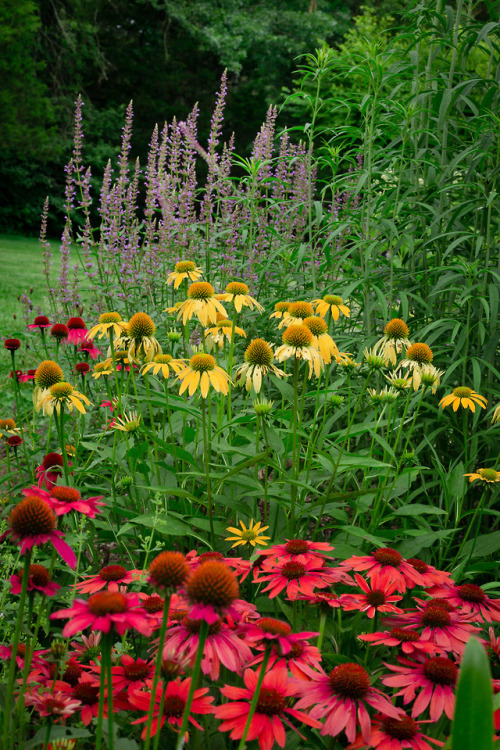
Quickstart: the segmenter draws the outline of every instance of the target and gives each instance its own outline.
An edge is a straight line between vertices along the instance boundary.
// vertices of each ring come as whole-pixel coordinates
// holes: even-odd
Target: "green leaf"
[[[454,718],[452,729],[452,750],[493,750],[493,698],[491,677],[488,659],[483,647],[475,637],[471,637],[467,643],[460,670],[456,696],[456,702]]]
[[[472,557],[485,557],[496,553],[500,548],[500,530],[492,533],[478,536],[475,543],[473,539],[470,540],[463,546],[462,555],[469,557],[473,548]]]
[[[446,514],[446,511],[439,508],[418,503],[413,503],[412,505],[406,506],[400,508],[395,511],[394,515],[401,516],[417,516],[423,514]]]

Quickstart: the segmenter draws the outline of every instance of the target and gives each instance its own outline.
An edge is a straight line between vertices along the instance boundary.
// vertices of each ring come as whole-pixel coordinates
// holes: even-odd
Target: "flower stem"
[[[209,625],[205,620],[202,620],[199,633],[198,647],[192,673],[191,682],[182,718],[182,722],[176,747],[176,750],[182,750],[185,743],[185,736],[188,725],[190,711],[200,672],[206,639],[208,635]]]
[[[215,541],[215,535],[213,521],[213,514],[211,489],[210,468],[209,463],[210,459],[211,447],[208,436],[206,420],[206,399],[202,397],[202,421],[204,450],[204,462],[206,479],[207,495],[207,511],[209,519],[212,550],[214,549]]]
[[[170,594],[166,594],[164,601],[163,614],[159,637],[158,648],[158,652],[155,665],[155,669],[151,692],[151,701],[149,709],[143,750],[149,750],[151,739],[150,735],[153,718],[154,708],[154,700],[160,676],[163,656],[163,648],[167,626],[170,601]]]
[[[292,477],[295,481],[299,473],[297,463],[298,463],[297,454],[297,431],[299,418],[298,409],[298,385],[299,361],[296,356],[294,359],[293,386],[293,431],[292,454]],[[295,509],[297,490],[296,484],[291,484],[291,505],[289,521],[289,531],[293,536],[293,531],[295,523]]]
[[[159,707],[159,716],[161,717],[163,713],[163,707],[164,707],[166,691],[168,686],[168,682],[166,680],[163,685]],[[158,723],[157,731],[155,735],[153,750],[158,750],[160,741],[161,731],[159,724]]]
[[[238,746],[237,750],[244,750],[246,744],[246,740],[251,723],[256,710],[261,689],[270,655],[271,647],[267,645],[259,672],[257,683],[251,700],[249,713],[247,718],[242,737]]]

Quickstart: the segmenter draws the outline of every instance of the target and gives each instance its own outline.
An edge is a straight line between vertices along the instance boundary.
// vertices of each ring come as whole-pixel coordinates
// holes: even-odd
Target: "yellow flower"
[[[342,297],[335,295],[326,295],[321,299],[313,300],[312,304],[316,306],[316,313],[324,318],[330,309],[334,321],[337,321],[342,312],[346,317],[350,317],[350,310],[344,303]]]
[[[82,414],[86,414],[82,399],[87,405],[91,405],[89,399],[84,395],[74,389],[72,385],[66,382],[62,381],[51,386],[47,395],[41,399],[36,408],[37,412],[42,407],[43,414],[47,416],[53,415],[54,409],[57,414],[61,414],[61,410],[65,404],[71,413],[74,405]]]
[[[491,423],[494,424],[500,422],[500,403],[495,409],[492,418]]]
[[[177,314],[179,310],[183,303],[182,301],[178,301],[171,307],[167,307],[163,312],[173,313]]]
[[[292,325],[287,328],[282,337],[283,343],[276,351],[275,355],[277,360],[281,362],[292,357],[308,361],[309,365],[309,379],[313,372],[318,378],[324,367],[324,361],[320,354],[313,346],[313,335],[310,330],[303,325]]]
[[[185,359],[173,359],[171,355],[167,354],[157,354],[152,361],[144,365],[141,370],[141,374],[146,373],[152,369],[154,376],[161,372],[162,376],[166,379],[169,377],[170,371],[170,367],[177,375],[185,366]]]
[[[99,333],[99,338],[110,335],[111,330],[115,339],[121,336],[127,325],[126,321],[123,321],[119,313],[111,312],[107,312],[100,315],[98,324],[93,327],[87,334],[87,338],[92,339]]]
[[[380,347],[381,351],[392,364],[396,366],[397,356],[401,351],[403,346],[408,349],[411,345],[408,338],[409,332],[408,326],[402,319],[394,318],[385,327],[384,332],[384,336],[377,342],[376,347]]]
[[[340,352],[341,360],[338,362],[339,366],[346,370],[349,376],[353,374],[356,370],[356,368],[360,367],[361,363],[355,362],[352,356],[346,353]]]
[[[328,326],[322,317],[309,316],[303,320],[303,325],[309,329],[313,335],[313,345],[320,353],[325,363],[330,364],[333,356],[338,363],[340,355],[337,345],[328,333]]]
[[[98,363],[94,367],[94,371],[91,376],[95,379],[97,379],[104,375],[110,375],[113,373],[112,364],[112,360],[108,360]]]
[[[156,331],[156,327],[151,317],[142,311],[133,315],[127,326],[127,337],[130,341],[127,349],[129,358],[134,362],[149,362],[158,354],[162,354],[162,348],[154,335]]]
[[[270,526],[262,526],[260,521],[254,524],[253,518],[251,520],[248,529],[247,529],[242,521],[239,522],[242,528],[228,527],[225,529],[236,536],[226,538],[225,541],[235,541],[231,548],[234,548],[241,545],[251,544],[254,548],[257,544],[259,545],[266,546],[270,537],[261,535],[263,531],[267,530]]]
[[[370,349],[366,349],[363,351],[363,355],[367,364],[370,369],[375,370],[380,370],[388,365],[388,357],[381,351],[377,347],[376,345]]]
[[[420,372],[421,382],[424,387],[430,387],[433,394],[437,392],[437,388],[440,384],[441,377],[444,373],[444,371],[441,371],[431,364],[425,364],[420,367]]]
[[[253,385],[256,394],[260,392],[262,384],[262,377],[271,372],[279,378],[286,377],[285,373],[273,364],[274,354],[271,345],[262,339],[258,338],[251,341],[245,352],[244,358],[245,362],[237,370],[235,376],[235,384],[238,386],[245,383],[245,388],[249,393]]]
[[[205,330],[206,345],[209,352],[217,346],[222,349],[226,337],[230,342],[232,338],[232,330],[233,322],[227,319],[223,319],[218,321],[214,327]],[[241,336],[246,337],[246,332],[241,328],[235,325],[234,332]]]
[[[188,279],[194,282],[198,280],[202,275],[202,270],[196,266],[194,262],[189,260],[187,261],[181,261],[175,264],[174,271],[168,275],[167,282],[168,286],[174,282],[174,289],[178,288],[184,279]]]
[[[256,308],[260,313],[263,309],[262,305],[249,295],[249,288],[245,283],[239,282],[230,282],[227,286],[225,292],[225,301],[229,302],[233,302],[236,312],[239,313],[244,306],[248,307],[251,309]]]
[[[412,379],[403,375],[403,374],[398,371],[385,375],[384,376],[391,386],[398,391],[403,391],[409,388],[412,383]]]
[[[137,431],[140,425],[141,420],[141,416],[136,412],[131,412],[128,414],[124,414],[123,418],[119,416],[115,418],[114,417],[109,426],[117,430],[123,431],[129,433]]]
[[[439,404],[443,409],[447,406],[451,404],[454,411],[457,411],[460,405],[465,409],[470,408],[472,412],[475,412],[475,404],[478,404],[482,409],[486,408],[487,401],[485,397],[478,394],[468,387],[457,387],[449,394],[442,398]]]
[[[205,328],[210,323],[217,324],[217,311],[226,317],[226,311],[218,299],[216,299],[213,287],[207,282],[194,282],[188,289],[188,298],[179,307],[177,317],[178,321],[182,318],[183,325],[195,315]]]
[[[478,479],[488,483],[500,482],[500,472],[490,468],[481,468],[475,473],[467,473],[463,475],[469,477],[469,482],[472,482]]]
[[[183,381],[179,391],[180,396],[187,388],[191,397],[199,386],[203,398],[207,397],[210,386],[227,396],[228,392],[228,383],[230,380],[228,374],[220,367],[216,363],[214,357],[209,354],[203,353],[199,353],[191,357],[189,365],[177,375],[177,380]]]
[[[282,318],[285,313],[288,312],[291,302],[287,301],[283,301],[275,303],[274,308],[274,312],[270,315],[270,319],[275,318]]]
[[[432,351],[428,345],[424,343],[419,342],[411,345],[406,351],[406,357],[401,362],[399,366],[409,368],[412,372],[413,389],[418,391],[421,381],[421,371],[423,366],[426,365],[431,364],[433,360],[433,355]]]
[[[288,310],[283,313],[283,318],[278,327],[280,329],[293,325],[301,325],[305,319],[314,315],[314,311],[312,305],[306,301],[298,301],[290,303]]]

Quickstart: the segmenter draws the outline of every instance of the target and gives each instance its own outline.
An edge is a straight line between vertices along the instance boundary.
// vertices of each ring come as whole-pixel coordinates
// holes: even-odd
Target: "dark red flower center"
[[[73,686],[76,686],[81,675],[83,671],[81,666],[75,659],[71,659],[66,663],[62,679],[66,682]]]
[[[97,616],[103,616],[121,613],[125,612],[127,608],[127,599],[123,594],[116,592],[103,591],[95,594],[90,597],[88,601],[88,605],[91,613]]]
[[[123,566],[119,565],[110,565],[101,569],[99,573],[100,578],[105,581],[118,581],[124,578],[127,574],[127,570]]]
[[[55,453],[49,453],[43,458],[42,465],[45,470],[49,469],[53,470],[57,470],[57,467],[64,467],[63,458],[61,454]]]
[[[65,324],[54,324],[51,329],[50,334],[54,337],[60,339],[66,338],[69,334],[69,330]]]
[[[7,438],[7,444],[11,447],[17,448],[17,447],[23,443],[22,437],[15,435]]]
[[[67,326],[69,330],[82,329],[86,329],[86,325],[81,317],[71,317],[67,322]]]
[[[174,679],[181,673],[182,669],[181,665],[173,659],[163,659],[161,666],[161,673],[165,680],[169,680]]]
[[[255,624],[265,633],[269,635],[275,635],[279,637],[287,637],[291,632],[291,628],[289,624],[274,618],[260,618]]]
[[[40,316],[36,316],[34,320],[34,325],[41,326],[45,326],[50,324],[49,318],[47,316],[41,315]]]
[[[149,614],[154,614],[163,610],[164,605],[164,601],[161,597],[156,595],[152,595],[141,601],[141,605]]]
[[[177,695],[166,695],[163,710],[163,715],[168,717],[172,717],[181,718],[183,714],[185,705],[185,700]]]
[[[286,553],[295,555],[302,554],[306,553],[309,548],[307,541],[300,539],[293,539],[288,541],[285,545],[285,549]]]
[[[212,551],[208,551],[199,555],[198,559],[198,563],[201,564],[207,561],[214,560],[224,561],[224,556],[220,552]]]
[[[366,595],[367,602],[371,605],[376,607],[381,605],[385,603],[386,597],[383,591],[379,590],[373,590]]]
[[[410,629],[398,628],[393,628],[390,632],[390,636],[399,640],[402,642],[412,642],[417,641],[420,637],[419,633],[415,631]]]
[[[47,568],[40,564],[31,564],[29,570],[29,575],[34,585],[40,587],[45,587],[49,583],[51,579],[50,574]],[[19,575],[22,576],[22,571],[20,571]]]
[[[186,593],[190,602],[204,604],[219,608],[227,608],[233,600],[239,596],[239,586],[236,578],[226,564],[217,560],[210,560],[199,566],[191,576],[186,587]]]
[[[458,668],[452,661],[445,657],[432,657],[424,664],[424,675],[433,683],[443,685],[454,686],[456,682],[458,673]]]
[[[306,574],[306,568],[303,564],[298,562],[291,561],[284,564],[281,569],[281,572],[283,576],[290,580],[294,580],[300,578]]]
[[[288,652],[287,657],[291,659],[298,659],[303,655],[304,651],[304,646],[301,642],[296,642],[292,644],[290,652]]]
[[[56,523],[55,515],[50,507],[45,501],[38,497],[34,496],[28,496],[15,506],[10,515],[10,526],[15,535],[21,539],[34,536],[50,534],[55,529]]]
[[[123,665],[124,672],[125,676],[130,680],[143,680],[149,675],[150,671],[149,665],[141,660],[139,660],[131,664]]]
[[[257,703],[256,712],[270,716],[281,713],[286,706],[286,697],[276,689],[272,688],[263,688],[261,689]]]
[[[66,503],[74,503],[80,500],[81,498],[80,492],[76,489],[72,487],[62,486],[54,486],[51,491],[51,496],[56,498],[56,499]]]
[[[202,621],[201,619],[191,619],[187,616],[182,620],[182,624],[193,634],[197,634],[200,632]],[[221,621],[219,618],[216,622],[209,624],[208,635],[212,635],[221,632]]]
[[[426,573],[428,569],[428,565],[423,561],[417,558],[409,558],[411,559],[407,559],[407,561],[418,573],[422,574]]]
[[[478,586],[474,584],[468,583],[469,584],[464,584],[458,587],[458,594],[464,601],[474,603],[479,603],[484,601],[486,597],[485,592]]]
[[[181,622],[184,618],[188,616],[189,610],[185,609],[175,609],[177,610],[173,610],[169,611],[169,618],[173,621]]]
[[[90,370],[90,366],[86,363],[76,363],[75,368],[76,372],[80,374],[84,374],[88,372]]]
[[[4,341],[4,347],[10,351],[14,351],[20,348],[21,346],[21,341],[18,339],[13,338],[9,338]]]
[[[329,676],[329,680],[330,686],[333,692],[342,696],[354,699],[359,699],[364,697],[370,688],[370,679],[366,669],[355,663],[346,663],[338,666],[333,669]]]
[[[395,567],[399,567],[403,559],[400,553],[395,550],[391,548],[380,548],[373,553],[374,559],[379,563],[390,566]]]
[[[99,687],[90,684],[86,682],[80,683],[75,686],[73,690],[73,697],[79,700],[86,705],[91,705],[95,704],[98,700],[99,691]]]
[[[426,603],[426,607],[438,607],[445,610],[445,611],[450,612],[455,610],[455,608],[450,602],[443,598],[436,597],[431,599]]]
[[[421,621],[423,625],[432,628],[445,627],[451,624],[451,618],[449,613],[445,608],[431,604],[424,609],[421,614]]]
[[[406,716],[401,719],[387,718],[383,719],[381,723],[381,730],[393,738],[399,740],[411,740],[419,733],[419,729],[415,720],[410,717]]]

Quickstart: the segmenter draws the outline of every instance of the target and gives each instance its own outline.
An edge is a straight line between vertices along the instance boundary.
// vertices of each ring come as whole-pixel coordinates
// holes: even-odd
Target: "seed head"
[[[119,323],[121,321],[121,317],[119,313],[113,312],[107,312],[99,315],[99,324]]]
[[[82,329],[86,330],[86,326],[85,323],[81,317],[71,317],[67,322],[67,328],[70,330],[75,330]]]
[[[419,364],[428,364],[432,362],[433,358],[433,354],[430,348],[427,344],[423,343],[415,343],[408,348],[406,352],[406,357],[411,361],[415,362]]]
[[[189,567],[184,556],[179,552],[171,551],[167,551],[159,554],[152,562],[149,569],[149,581],[152,585],[161,590],[168,589],[168,590],[175,589],[184,584],[188,577],[189,573]]]
[[[56,520],[55,515],[49,505],[43,500],[36,496],[28,495],[15,506],[11,512],[9,519],[9,526],[17,537],[21,539],[34,536],[49,534],[56,528]]]
[[[289,307],[288,312],[291,317],[303,319],[314,316],[314,312],[313,308],[309,302],[303,301],[298,301],[296,302],[292,302]]]
[[[54,324],[50,331],[50,335],[59,340],[69,337],[69,331],[68,327],[64,324]]]
[[[394,318],[385,326],[384,333],[387,338],[394,339],[407,338],[409,334],[409,329],[407,325],[403,320],[398,318]]]
[[[251,341],[245,352],[244,357],[245,361],[253,365],[268,366],[272,363],[274,356],[272,348],[266,341],[261,338],[258,338]]]
[[[216,365],[215,357],[205,353],[200,353],[192,356],[190,360],[190,367],[194,370],[198,372],[204,372],[209,371],[214,369]]]
[[[188,291],[188,297],[192,299],[201,300],[205,301],[211,299],[214,295],[214,289],[210,283],[206,282],[195,282],[189,286]]]
[[[194,261],[185,260],[187,261],[181,261],[175,264],[174,268],[177,273],[186,273],[192,271],[194,271],[196,267]]]
[[[230,282],[226,287],[225,291],[229,294],[238,295],[247,295],[249,292],[249,287],[245,283],[239,282]]]
[[[186,593],[188,600],[192,603],[210,605],[219,609],[226,609],[239,594],[239,588],[237,580],[233,573],[223,562],[213,560],[200,565],[191,576],[186,587]]]
[[[143,312],[140,312],[133,315],[128,324],[128,334],[130,338],[135,339],[148,338],[154,336],[156,330],[156,326],[150,316]]]
[[[303,325],[290,325],[285,331],[282,336],[282,341],[287,345],[297,348],[311,345],[313,341],[313,335],[310,330]]]
[[[13,338],[7,338],[4,342],[4,346],[7,350],[11,351],[15,351],[19,349],[21,346],[21,342],[19,339]]]
[[[53,385],[62,381],[63,377],[63,372],[59,365],[55,362],[50,360],[46,360],[41,362],[36,371],[34,380],[36,385],[43,389],[48,389]]]
[[[311,316],[304,319],[302,324],[307,327],[315,337],[323,334],[327,332],[328,328],[326,323],[323,318],[315,316]]]

